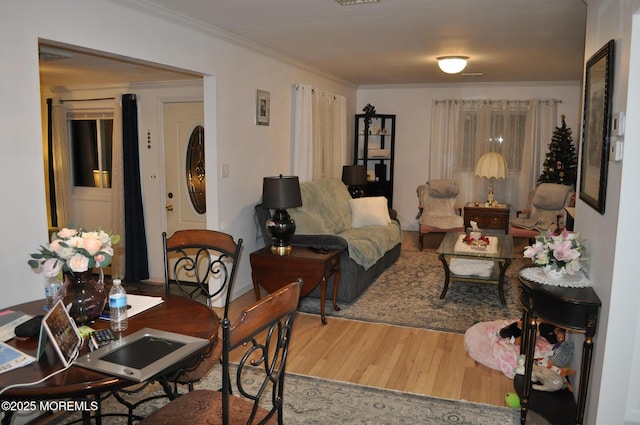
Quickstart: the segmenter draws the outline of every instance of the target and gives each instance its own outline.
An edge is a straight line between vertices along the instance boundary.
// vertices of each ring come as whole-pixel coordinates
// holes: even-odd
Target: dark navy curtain
[[[140,164],[138,137],[137,103],[135,94],[126,94],[122,96],[123,142],[123,164],[124,198],[125,236],[125,281],[136,282],[149,279],[147,246],[141,189]]]

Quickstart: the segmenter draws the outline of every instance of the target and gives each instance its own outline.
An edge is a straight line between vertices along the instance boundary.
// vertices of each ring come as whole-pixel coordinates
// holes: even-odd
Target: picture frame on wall
[[[261,125],[268,126],[270,119],[270,92],[262,90],[257,90],[256,101],[256,124]]]
[[[615,41],[611,40],[587,61],[585,77],[585,91],[582,136],[580,185],[579,198],[601,214],[605,213],[605,206],[607,183],[611,112],[611,104],[613,85],[613,71]]]

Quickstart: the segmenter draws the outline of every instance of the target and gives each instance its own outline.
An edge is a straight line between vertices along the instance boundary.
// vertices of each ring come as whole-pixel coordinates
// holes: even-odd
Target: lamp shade
[[[344,184],[349,186],[354,185],[358,186],[361,185],[365,185],[367,182],[367,178],[366,169],[364,165],[344,165],[342,172],[342,180]]]
[[[437,58],[439,67],[443,72],[450,74],[455,74],[461,72],[466,67],[468,58],[467,56],[443,56]]]
[[[506,160],[500,153],[494,152],[490,152],[485,154],[479,159],[475,169],[475,177],[481,177],[499,179],[506,179],[508,169]]]
[[[280,176],[274,177],[265,177],[263,181],[263,187],[262,204],[266,207],[272,209],[283,209],[297,207],[301,206],[302,204],[299,180],[297,176]]]

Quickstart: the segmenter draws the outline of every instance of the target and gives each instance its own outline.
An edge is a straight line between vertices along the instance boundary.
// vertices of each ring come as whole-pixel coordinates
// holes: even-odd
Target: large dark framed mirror
[[[611,110],[611,103],[613,87],[613,69],[615,41],[611,40],[591,57],[586,63],[584,110],[583,117],[580,182],[579,198],[603,215],[605,211],[605,205],[608,168]]]

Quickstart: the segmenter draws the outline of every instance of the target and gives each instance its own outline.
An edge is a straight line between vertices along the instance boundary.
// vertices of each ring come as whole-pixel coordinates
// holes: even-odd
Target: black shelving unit
[[[359,114],[355,115],[354,160],[353,165],[366,165],[368,181],[364,189],[364,196],[385,196],[388,201],[389,208],[392,208],[393,200],[394,162],[396,116],[385,114]]]

